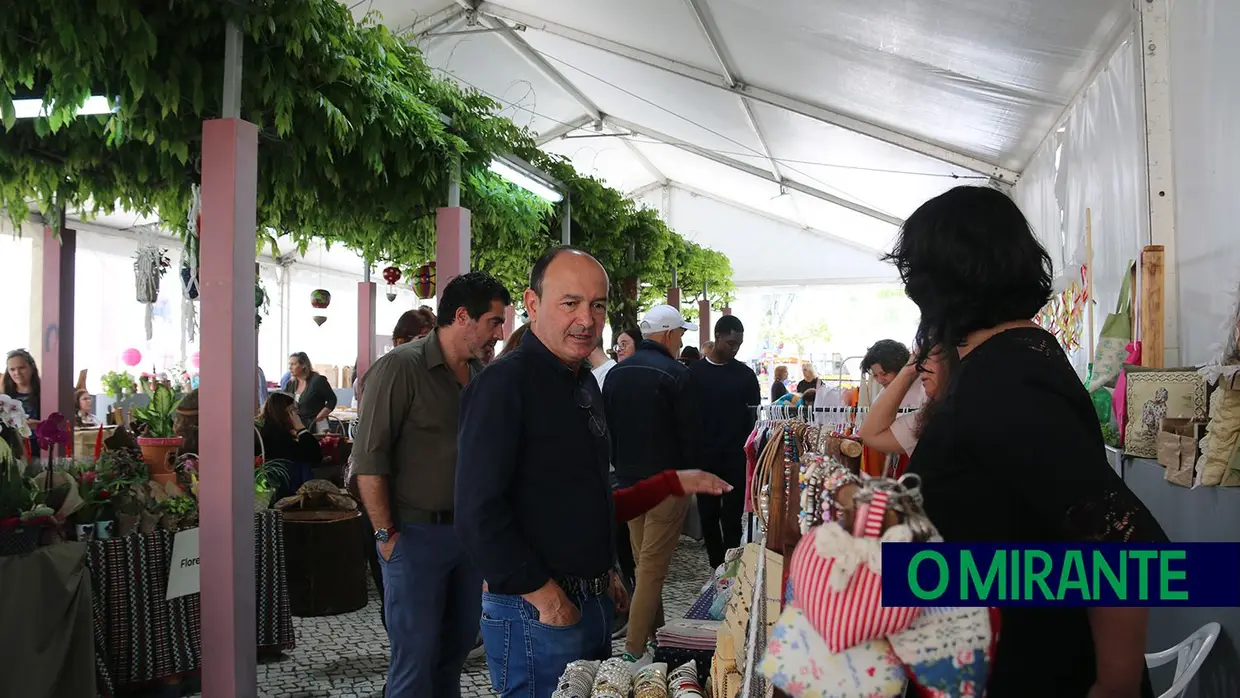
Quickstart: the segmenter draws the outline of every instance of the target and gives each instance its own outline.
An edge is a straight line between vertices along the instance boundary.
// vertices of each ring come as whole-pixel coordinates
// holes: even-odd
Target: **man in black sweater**
[[[603,392],[606,418],[612,437],[612,461],[620,487],[627,487],[667,469],[699,469],[701,463],[696,443],[698,435],[696,411],[688,369],[677,360],[685,331],[698,328],[685,320],[679,311],[669,305],[651,307],[639,325],[644,338],[633,355],[609,371]],[[626,659],[635,660],[643,656],[656,628],[662,624],[661,592],[688,510],[688,499],[670,498],[628,524],[636,568],[636,585],[630,609],[626,642]]]
[[[693,389],[699,403],[700,445],[705,469],[725,479],[735,489],[720,496],[698,495],[699,516],[711,566],[723,564],[725,552],[740,545],[746,474],[745,443],[756,421],[755,407],[761,404],[760,388],[755,372],[735,358],[744,341],[744,326],[736,317],[728,315],[720,318],[714,328],[715,341],[712,350],[690,367]]]

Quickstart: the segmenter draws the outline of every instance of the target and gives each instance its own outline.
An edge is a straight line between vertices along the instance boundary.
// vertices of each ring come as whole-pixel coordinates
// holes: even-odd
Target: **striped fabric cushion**
[[[841,549],[825,554],[819,547],[816,534],[812,533],[801,539],[794,552],[790,564],[790,578],[796,593],[794,602],[825,641],[832,652],[838,653],[871,640],[883,638],[906,629],[921,611],[917,608],[887,607],[882,604],[881,574],[872,570],[866,561],[872,542],[853,539],[847,542],[854,550]],[[877,492],[869,506],[859,513],[858,529],[865,538],[875,539],[881,535],[883,518],[886,512],[886,493]],[[830,579],[834,566],[840,563],[840,558],[848,558],[855,564],[845,585],[832,585]]]

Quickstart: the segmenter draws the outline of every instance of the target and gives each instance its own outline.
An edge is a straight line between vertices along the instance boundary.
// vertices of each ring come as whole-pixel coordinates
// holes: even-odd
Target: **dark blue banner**
[[[1036,544],[883,543],[882,548],[882,589],[884,606],[964,607],[1069,606],[1081,607],[1134,606],[1240,607],[1240,543],[1126,544],[1100,543]]]

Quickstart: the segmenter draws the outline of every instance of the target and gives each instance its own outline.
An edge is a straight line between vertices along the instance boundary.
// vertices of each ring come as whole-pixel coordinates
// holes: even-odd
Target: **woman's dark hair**
[[[256,418],[264,427],[269,429],[273,428],[285,431],[291,431],[293,426],[288,411],[290,407],[296,407],[293,397],[283,392],[272,392],[262,406]]]
[[[516,350],[520,345],[523,338],[530,328],[532,324],[526,323],[516,328],[505,341],[502,349],[497,358],[505,356]]]
[[[682,363],[688,364],[701,359],[701,353],[696,347],[688,346],[682,347],[682,349],[679,359]]]
[[[619,334],[629,336],[635,345],[639,344],[644,340],[640,329],[633,327],[622,330]]]
[[[923,363],[934,346],[957,347],[974,331],[1034,317],[1051,297],[1052,267],[1050,258],[1037,239],[1019,208],[1007,195],[988,187],[959,186],[924,203],[905,221],[893,251],[884,258],[896,266],[905,285],[906,294],[920,308],[921,318],[916,336],[918,364]],[[948,365],[955,364],[956,352],[947,352]]]
[[[392,334],[392,340],[406,342],[417,338],[432,330],[436,327],[436,318],[434,312],[429,308],[423,306],[403,313],[394,327]]]
[[[18,393],[16,383],[12,379],[7,369],[7,361],[15,358],[23,358],[31,369],[31,393],[37,400],[41,393],[41,382],[37,365],[32,355],[24,349],[17,349],[6,353],[6,365],[3,377],[3,389],[5,394],[15,398]]]
[[[886,373],[898,373],[908,363],[910,356],[910,350],[903,344],[891,338],[878,341],[868,349],[862,360],[861,369],[863,373],[869,373],[874,364],[879,364]]]
[[[314,374],[314,369],[306,352],[298,352],[290,354],[289,358],[297,360],[297,363],[307,370],[307,378]]]

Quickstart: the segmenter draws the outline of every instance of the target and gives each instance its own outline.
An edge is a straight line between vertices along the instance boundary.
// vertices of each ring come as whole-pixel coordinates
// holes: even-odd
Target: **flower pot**
[[[129,514],[121,513],[117,515],[117,528],[116,535],[119,537],[124,537],[137,530],[142,516],[135,514]]]
[[[151,513],[145,512],[140,515],[139,530],[141,534],[146,534],[155,532],[161,516],[157,513]]]
[[[170,482],[175,482],[175,474],[171,457],[183,442],[183,437],[177,436],[169,438],[162,438],[140,437],[137,440],[142,452],[142,459],[147,465],[152,479],[163,484]]]
[[[95,521],[94,535],[96,540],[107,540],[112,538],[115,530],[115,522],[109,519]]]
[[[88,523],[86,524],[75,524],[74,527],[75,539],[79,542],[88,542],[94,539],[95,533],[95,523]]]
[[[261,512],[270,508],[271,499],[273,494],[270,490],[265,492],[256,492],[254,505],[256,512]]]
[[[163,530],[171,532],[177,532],[179,521],[179,517],[173,514],[164,514],[160,520],[160,525]]]
[[[199,296],[198,283],[197,275],[187,266],[183,265],[180,270],[180,275],[186,296],[191,300],[197,300]]]

